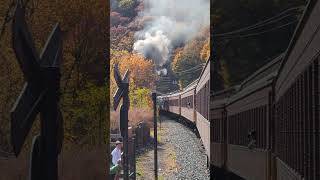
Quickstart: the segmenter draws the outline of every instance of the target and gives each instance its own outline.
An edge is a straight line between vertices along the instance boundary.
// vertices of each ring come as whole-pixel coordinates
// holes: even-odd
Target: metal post
[[[125,93],[123,97],[123,101],[124,113],[123,111],[124,119],[125,130],[124,133],[124,153],[125,157],[124,158],[126,163],[124,165],[124,180],[128,180],[129,178],[129,169],[128,165],[129,165],[128,153],[129,149],[128,142],[128,122],[129,100],[129,86],[127,86],[124,91]]]
[[[162,121],[160,117],[160,111],[158,110],[157,114],[158,114],[160,125],[160,132],[161,130],[161,121]]]
[[[48,69],[45,74],[47,76],[46,87],[48,87],[48,91],[45,97],[42,105],[41,116],[41,134],[40,138],[41,144],[41,159],[43,162],[42,166],[44,174],[44,179],[50,180],[54,180],[58,179],[58,145],[57,141],[58,133],[58,121],[57,123],[58,115],[58,89],[59,87],[57,83],[59,83],[59,70],[56,71]]]
[[[124,129],[123,133],[124,143],[123,141],[124,147],[124,156],[123,160],[124,174],[124,180],[128,180],[129,178],[129,171],[128,166],[129,162],[128,155],[128,103],[129,105],[128,101],[129,97],[128,96],[128,88],[126,88],[123,98],[123,104],[121,107],[120,117],[121,121],[123,124],[123,129]]]
[[[126,72],[123,78],[121,76],[118,68],[118,64],[115,64],[114,69],[114,76],[117,84],[119,88],[113,96],[114,101],[113,106],[115,111],[116,110],[120,102],[121,98],[123,99],[123,104],[121,105],[120,112],[120,128],[121,134],[123,138],[124,149],[123,158],[124,176],[124,180],[129,180],[128,161],[128,112],[130,103],[129,100],[129,71],[126,71]]]
[[[159,179],[158,178],[158,169],[157,152],[157,117],[156,100],[157,96],[156,93],[152,93],[153,104],[154,108],[154,166],[155,176],[155,180]]]
[[[40,147],[40,135],[38,135],[33,138],[31,153],[31,157],[29,169],[29,180],[41,180],[43,176],[41,171],[40,173],[39,171],[41,168]]]
[[[130,179],[136,180],[136,160],[135,156],[136,150],[136,135],[133,135],[132,141],[133,143],[133,147],[132,162],[132,178]]]

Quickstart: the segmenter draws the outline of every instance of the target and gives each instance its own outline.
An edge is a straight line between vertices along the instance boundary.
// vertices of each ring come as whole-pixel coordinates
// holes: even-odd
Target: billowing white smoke
[[[187,42],[187,41],[191,39],[203,28],[209,25],[210,21],[210,0],[142,0],[144,4],[144,11],[140,12],[139,17],[151,17],[151,20],[146,23],[143,30],[139,31],[135,34],[136,41],[133,46],[133,51],[143,55],[147,58],[152,59],[158,67],[162,66],[169,58],[172,49]]]
[[[138,40],[138,41],[134,43],[134,51],[142,54],[147,58],[152,59],[158,65],[163,65],[165,59],[167,59],[169,54],[171,43],[167,36],[164,35],[162,31],[158,30],[160,31],[156,31],[153,35],[148,32],[146,32],[144,40]]]
[[[167,74],[167,69],[166,68],[162,68],[164,69],[156,70],[156,71],[159,76],[161,75],[166,76]]]

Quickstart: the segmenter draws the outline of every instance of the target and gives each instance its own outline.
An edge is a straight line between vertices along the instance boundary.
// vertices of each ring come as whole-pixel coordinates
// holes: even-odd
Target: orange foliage
[[[176,48],[174,55],[175,53],[172,64],[174,72],[175,71],[177,71],[178,67],[178,62],[182,59],[183,53],[183,48],[178,48],[177,50]]]
[[[122,57],[126,60],[120,62],[120,71],[124,72],[127,69],[131,70],[130,71],[130,82],[134,84],[135,86],[139,87],[143,87],[152,88],[154,85],[155,76],[154,75],[154,65],[152,61],[144,59],[142,56],[135,54],[129,54],[128,56]]]
[[[150,60],[145,59],[143,56],[136,54],[129,53],[128,51],[119,51],[111,50],[110,73],[110,98],[113,98],[112,97],[115,92],[117,88],[116,83],[114,79],[114,72],[113,67],[115,63],[119,63],[119,70],[123,76],[125,72],[128,68],[130,72],[129,78],[130,80],[130,93],[133,94],[138,89],[145,88],[149,89],[153,89],[155,84],[156,79],[156,75],[154,69],[154,63]]]
[[[128,53],[127,51],[119,51],[123,53],[121,54],[114,53],[114,55],[111,60],[114,65],[115,61],[119,63],[119,68],[121,73],[124,74],[127,69],[129,69],[130,73],[130,86],[133,85],[136,87],[144,87],[152,89],[154,85],[155,77],[154,69],[154,65],[152,61],[146,59],[142,56],[141,55]]]
[[[200,53],[200,58],[203,60],[207,60],[210,56],[210,39],[208,39],[205,44],[204,44]]]

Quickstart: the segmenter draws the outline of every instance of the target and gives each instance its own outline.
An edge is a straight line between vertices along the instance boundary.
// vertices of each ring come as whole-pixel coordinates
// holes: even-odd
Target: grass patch
[[[158,178],[158,180],[164,180],[164,179],[163,175],[159,175]]]
[[[145,174],[144,170],[142,166],[143,166],[142,162],[143,160],[139,158],[136,160],[136,176],[139,177],[143,178],[145,175],[143,174]]]
[[[163,137],[167,131],[167,128],[161,128],[161,131],[158,125],[158,130],[157,128],[158,132],[157,139],[158,143],[165,143],[161,140],[163,140]],[[150,137],[154,138],[154,129],[152,128],[150,128]]]
[[[165,163],[167,168],[167,170],[171,171],[174,170],[172,171],[177,171],[178,169],[177,163],[176,162],[176,158],[177,160],[176,154],[174,150],[170,148],[169,150],[168,148],[168,151],[166,155]]]

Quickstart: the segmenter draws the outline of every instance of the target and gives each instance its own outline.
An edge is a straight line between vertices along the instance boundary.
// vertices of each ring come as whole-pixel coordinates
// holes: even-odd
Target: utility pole
[[[154,108],[154,166],[155,176],[155,180],[159,179],[158,178],[158,168],[157,151],[157,112],[156,103],[157,95],[154,91],[154,93],[152,93],[153,104]]]

